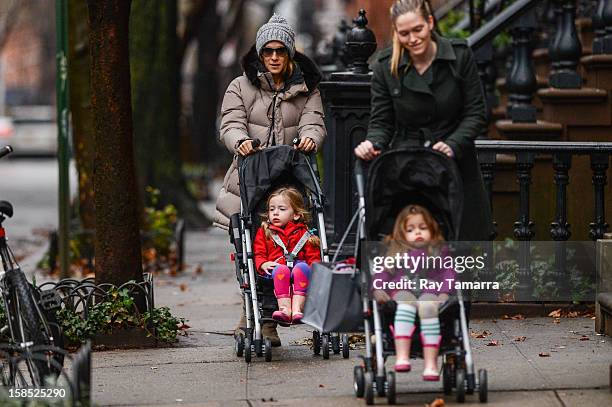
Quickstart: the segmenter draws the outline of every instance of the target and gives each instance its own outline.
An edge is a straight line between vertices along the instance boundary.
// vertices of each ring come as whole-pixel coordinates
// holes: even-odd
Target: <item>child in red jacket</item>
[[[269,197],[267,203],[267,213],[264,220],[255,237],[253,245],[255,266],[258,273],[264,277],[273,279],[275,295],[278,301],[279,310],[274,312],[272,316],[275,320],[284,323],[300,323],[303,316],[303,312],[312,263],[321,260],[319,237],[309,232],[307,225],[310,219],[310,215],[304,204],[304,198],[298,190],[292,187],[281,187],[273,192]],[[291,288],[291,277],[294,281]]]

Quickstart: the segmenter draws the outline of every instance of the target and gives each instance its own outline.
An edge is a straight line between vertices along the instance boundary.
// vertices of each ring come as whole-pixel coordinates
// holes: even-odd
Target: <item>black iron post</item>
[[[512,67],[507,77],[507,85],[509,92],[509,104],[507,110],[508,117],[514,122],[536,122],[536,109],[532,102],[533,96],[537,89],[537,83],[531,56],[532,48],[532,35],[537,24],[534,11],[528,13],[517,22],[511,30],[511,34],[513,39],[513,58]]]
[[[320,86],[325,107],[328,137],[324,146],[324,178],[323,187],[327,198],[326,213],[331,250],[336,248],[357,206],[356,191],[353,178],[354,158],[353,148],[366,137],[370,113],[370,84],[372,75],[366,62],[376,49],[376,40],[373,32],[367,28],[366,11],[360,10],[359,15],[354,21],[354,27],[347,33],[346,48],[347,55],[354,63],[350,71],[333,73],[328,81],[322,82]]]
[[[571,167],[571,153],[558,153],[553,155],[554,182],[556,186],[556,210],[555,221],[551,223],[550,235],[555,242],[555,280],[559,286],[559,299],[566,299],[569,292],[570,284],[570,276],[566,266],[567,262],[566,249],[566,242],[571,235],[570,225],[567,221],[567,186],[569,182],[568,172]]]
[[[604,189],[607,182],[607,177],[606,173],[609,166],[609,154],[591,154],[591,168],[593,173],[592,182],[594,187],[595,205],[595,219],[590,225],[590,231],[589,235],[592,240],[602,239],[604,234],[608,231],[609,226],[605,219],[605,193]]]
[[[549,48],[549,53],[552,63],[552,71],[549,78],[549,83],[551,87],[565,89],[574,89],[581,88],[582,84],[582,78],[576,70],[582,55],[582,46],[578,37],[575,24],[576,8],[576,0],[558,0],[556,12],[561,14],[557,18],[557,27],[555,39]]]
[[[604,25],[603,15],[607,4],[612,4],[612,1],[608,0],[599,0],[597,4],[591,17],[592,21],[592,25],[595,35],[592,46],[592,54],[603,54],[603,46],[604,38],[606,34],[605,23]]]
[[[491,211],[493,214],[493,187],[497,155],[494,151],[483,151],[478,153],[478,158],[483,178],[485,188],[488,198]],[[482,279],[485,281],[495,281],[495,271],[494,267],[495,263],[494,252],[494,243],[493,241],[497,235],[496,229],[497,225],[496,222],[493,222],[493,231],[488,241],[483,243],[486,253],[490,254],[485,259],[485,274]],[[495,293],[490,290],[483,291],[478,298],[482,300],[490,300],[494,301],[499,299]]]
[[[519,214],[518,221],[514,223],[514,236],[519,240],[518,283],[517,292],[519,301],[527,301],[532,300],[530,260],[530,241],[534,235],[534,224],[530,219],[530,186],[532,177],[531,172],[534,164],[535,154],[531,152],[525,152],[523,153],[517,153],[517,180],[519,184]]]
[[[604,3],[602,15],[602,20],[605,27],[605,36],[603,39],[603,46],[602,53],[607,54],[612,53],[612,0],[605,0]]]

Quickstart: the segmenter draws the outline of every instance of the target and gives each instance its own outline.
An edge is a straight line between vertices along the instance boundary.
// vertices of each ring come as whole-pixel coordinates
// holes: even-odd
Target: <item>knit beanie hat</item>
[[[278,41],[283,43],[288,50],[290,57],[293,58],[295,53],[295,33],[284,17],[274,14],[267,23],[263,25],[258,31],[256,37],[256,48],[258,55],[260,55],[263,47],[270,41]]]

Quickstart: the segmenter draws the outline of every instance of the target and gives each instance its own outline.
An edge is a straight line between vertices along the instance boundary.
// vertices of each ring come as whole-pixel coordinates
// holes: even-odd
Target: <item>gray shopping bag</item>
[[[354,272],[354,268],[323,263],[314,263],[302,321],[312,326],[321,332],[354,332],[363,331],[363,313],[360,293],[359,274]]]

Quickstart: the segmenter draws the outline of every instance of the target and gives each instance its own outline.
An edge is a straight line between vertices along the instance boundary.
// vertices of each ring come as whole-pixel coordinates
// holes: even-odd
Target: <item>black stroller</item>
[[[456,240],[459,232],[463,202],[462,181],[455,164],[442,154],[430,149],[417,147],[386,151],[370,165],[365,190],[362,165],[360,161],[356,162],[356,179],[359,196],[359,208],[360,218],[358,233],[361,240],[379,241],[391,232],[397,215],[407,204],[416,204],[427,207],[441,227],[446,241]],[[390,327],[393,323],[396,304],[392,300],[380,306],[371,298],[370,287],[371,280],[368,264],[360,264],[366,348],[362,363],[354,368],[354,387],[356,396],[365,398],[366,404],[373,404],[375,391],[381,397],[386,396],[389,404],[396,404],[395,371],[386,372],[385,365],[386,358],[395,353],[393,336]],[[477,387],[468,332],[469,302],[465,302],[461,291],[457,290],[456,295],[443,304],[439,310],[442,341],[439,354],[443,357],[442,374],[444,393],[448,395],[455,389],[458,402],[463,402],[466,394],[472,394]],[[479,370],[478,375],[479,401],[487,402],[487,370]],[[414,334],[411,346],[411,357],[422,357],[422,346],[419,335]],[[375,346],[371,341],[372,325],[375,338]],[[416,326],[419,333],[419,322],[417,317]]]
[[[269,339],[263,339],[261,327],[263,323],[277,322],[270,317],[278,307],[273,291],[273,281],[259,277],[254,267],[252,239],[260,225],[260,215],[266,212],[266,202],[270,193],[279,187],[289,185],[297,188],[303,195],[312,212],[313,225],[320,240],[321,257],[324,262],[328,261],[328,251],[323,212],[323,196],[319,182],[319,177],[314,157],[304,154],[287,145],[282,145],[264,149],[245,158],[239,157],[238,162],[239,179],[241,198],[241,212],[230,216],[230,241],[234,244],[235,250],[233,257],[235,264],[237,280],[244,296],[245,312],[247,322],[246,335],[237,337],[235,344],[235,352],[238,357],[243,357],[248,364],[251,360],[253,350],[257,356],[264,356],[268,363],[272,358],[271,344]],[[323,355],[329,357],[330,346],[336,354],[341,351],[333,345],[341,341],[337,333],[323,333],[313,331],[313,349],[315,354],[319,354],[323,349]],[[348,342],[348,338],[342,338],[344,342]]]

